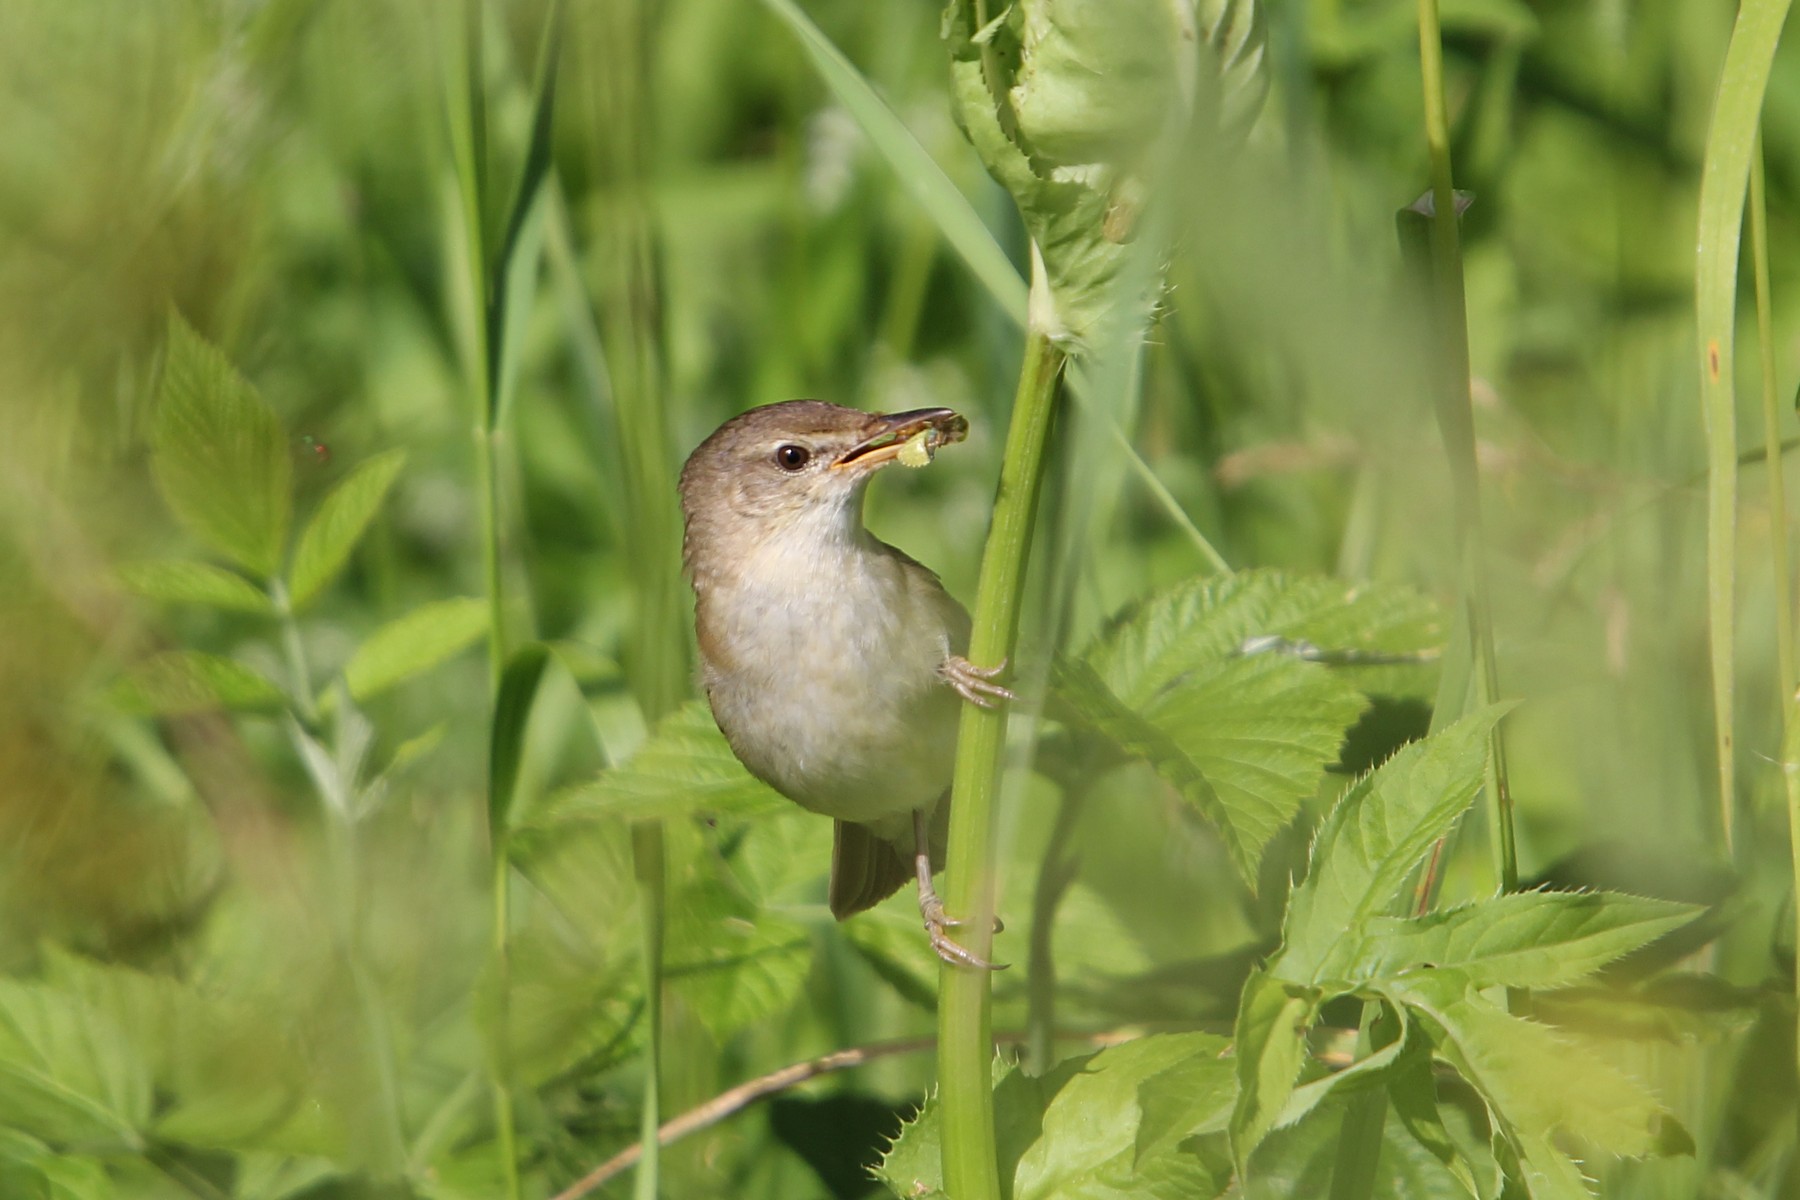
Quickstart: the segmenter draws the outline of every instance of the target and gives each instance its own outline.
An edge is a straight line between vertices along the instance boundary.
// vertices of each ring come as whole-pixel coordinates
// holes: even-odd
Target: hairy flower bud
[[[1013,193],[1036,248],[1033,323],[1071,349],[1090,341],[1108,311],[1143,298],[1115,295],[1127,244],[1135,237],[1158,175],[1192,145],[1191,134],[1240,136],[1260,107],[1265,91],[1262,36],[1253,0],[1020,0],[982,25],[986,11],[971,0],[953,0],[945,12],[944,34],[951,53],[959,120],[993,176]]]

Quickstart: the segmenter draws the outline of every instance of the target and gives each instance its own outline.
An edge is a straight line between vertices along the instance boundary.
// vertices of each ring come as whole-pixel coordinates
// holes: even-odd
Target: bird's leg
[[[1007,964],[994,964],[976,955],[949,937],[948,930],[964,923],[948,916],[931,880],[931,862],[925,809],[915,809],[913,815],[915,842],[915,863],[918,883],[920,912],[933,949],[942,960],[949,963],[984,970],[1004,970]],[[996,932],[1002,927],[996,918]]]
[[[938,673],[966,700],[982,708],[995,709],[999,700],[1012,701],[1017,698],[1014,693],[994,680],[1007,666],[1006,660],[992,667],[978,667],[961,655],[949,655],[938,668]]]

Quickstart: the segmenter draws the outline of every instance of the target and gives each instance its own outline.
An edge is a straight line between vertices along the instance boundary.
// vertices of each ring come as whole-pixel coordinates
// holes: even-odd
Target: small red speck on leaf
[[[1708,341],[1707,358],[1709,377],[1712,381],[1718,381],[1720,374],[1720,351],[1716,338]]]

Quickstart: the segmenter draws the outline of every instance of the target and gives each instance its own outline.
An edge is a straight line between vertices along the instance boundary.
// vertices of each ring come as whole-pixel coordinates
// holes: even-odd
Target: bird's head
[[[967,420],[948,408],[930,408],[891,414],[875,414],[817,401],[795,400],[752,409],[723,424],[692,453],[681,473],[680,492],[688,529],[687,554],[691,570],[696,553],[712,543],[729,545],[802,531],[821,536],[854,527],[864,486],[880,468],[900,457],[908,441],[928,431],[935,446],[961,440],[967,434]]]

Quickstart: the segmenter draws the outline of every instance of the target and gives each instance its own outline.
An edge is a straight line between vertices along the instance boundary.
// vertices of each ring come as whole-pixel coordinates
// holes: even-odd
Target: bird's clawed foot
[[[994,709],[1001,700],[1014,701],[1017,697],[1011,690],[993,680],[1007,668],[1006,659],[992,667],[979,667],[960,655],[950,655],[940,667],[938,672],[964,699],[984,709]]]
[[[962,921],[949,917],[934,888],[927,886],[920,891],[920,911],[932,948],[939,958],[948,963],[983,970],[1005,970],[1009,964],[995,964],[973,953],[951,938],[949,930],[964,925]],[[1004,927],[997,917],[994,921],[995,933]]]

